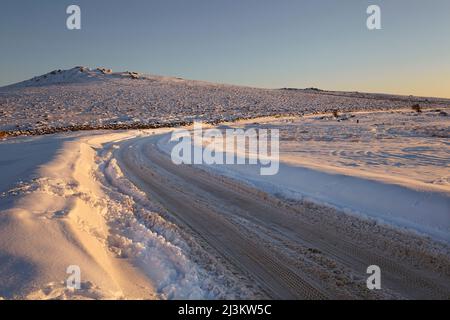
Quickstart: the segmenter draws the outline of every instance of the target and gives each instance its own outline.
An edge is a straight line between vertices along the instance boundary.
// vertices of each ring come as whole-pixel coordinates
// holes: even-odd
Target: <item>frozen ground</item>
[[[343,92],[330,92],[314,90],[269,90],[210,83],[157,76],[132,74],[127,72],[111,73],[107,70],[100,71],[79,67],[64,71],[60,70],[11,86],[0,88],[0,130],[13,134],[31,133],[35,134],[72,129],[123,128],[136,128],[178,124],[200,119],[207,121],[219,121],[282,114],[301,114],[325,112],[335,109],[340,111],[409,108],[412,104],[419,103],[423,106],[450,106],[450,100]]]

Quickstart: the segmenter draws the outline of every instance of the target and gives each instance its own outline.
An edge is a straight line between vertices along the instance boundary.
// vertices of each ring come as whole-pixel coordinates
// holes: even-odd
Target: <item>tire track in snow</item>
[[[402,262],[387,258],[375,250],[359,247],[343,239],[330,230],[323,230],[292,217],[287,212],[296,210],[287,206],[281,208],[268,198],[237,191],[222,181],[212,181],[211,176],[204,172],[190,167],[173,165],[167,157],[162,156],[156,145],[156,137],[135,140],[123,145],[117,153],[119,162],[127,174],[135,184],[164,206],[182,223],[188,226],[227,260],[239,269],[254,278],[270,297],[282,299],[296,298],[313,299],[328,298],[320,283],[291,264],[285,263],[289,260],[280,258],[281,252],[272,252],[237,228],[224,213],[236,214],[254,223],[263,225],[275,232],[276,236],[293,245],[305,243],[314,248],[320,249],[324,254],[361,274],[369,264],[377,263],[382,266],[385,282],[389,288],[409,298],[444,298],[449,296],[449,287],[439,284],[439,279],[434,279],[432,274],[411,269]],[[207,204],[216,201],[214,208]]]

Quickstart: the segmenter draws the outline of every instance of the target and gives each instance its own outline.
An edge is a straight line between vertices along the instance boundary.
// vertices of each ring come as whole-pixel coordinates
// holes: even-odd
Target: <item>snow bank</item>
[[[347,171],[347,174],[340,174],[318,166],[314,169],[297,164],[292,161],[286,162],[282,154],[279,173],[273,176],[260,176],[260,165],[200,165],[201,168],[222,174],[244,182],[264,191],[284,197],[299,200],[307,200],[322,204],[329,205],[347,213],[357,215],[361,217],[375,219],[381,222],[424,234],[443,241],[450,242],[450,194],[446,192],[435,191],[431,189],[409,187],[399,184],[393,184],[389,178],[376,180],[361,176],[355,171]],[[165,135],[158,141],[158,147],[169,156],[174,144],[170,142],[170,135]]]
[[[111,240],[113,248],[120,256],[136,258],[144,270],[157,286],[157,292],[161,293],[165,299],[207,299],[244,297],[251,294],[239,287],[238,283],[226,279],[220,266],[211,268],[207,271],[192,261],[192,257],[199,257],[204,260],[212,260],[187,235],[183,235],[177,226],[167,221],[159,213],[162,209],[149,201],[147,195],[133,185],[123,174],[115,159],[113,158],[106,162],[105,177],[118,191],[109,190],[108,195],[109,202],[107,216],[113,229]],[[218,261],[209,261],[214,265]],[[189,243],[185,240],[187,236]]]

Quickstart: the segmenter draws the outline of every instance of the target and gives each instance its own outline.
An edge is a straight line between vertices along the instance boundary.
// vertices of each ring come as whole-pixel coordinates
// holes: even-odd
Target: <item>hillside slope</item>
[[[262,89],[218,84],[128,72],[114,73],[108,69],[99,68],[94,70],[84,67],[76,67],[69,70],[56,70],[44,75],[13,85],[0,88],[0,131],[4,131],[11,135],[36,134],[68,130],[112,128],[133,128],[178,125],[197,119],[214,122],[261,116],[328,112],[335,109],[341,111],[380,109],[386,110],[408,107],[415,103],[419,103],[423,106],[450,106],[450,100],[386,95],[320,91],[316,89],[299,90],[295,89]]]

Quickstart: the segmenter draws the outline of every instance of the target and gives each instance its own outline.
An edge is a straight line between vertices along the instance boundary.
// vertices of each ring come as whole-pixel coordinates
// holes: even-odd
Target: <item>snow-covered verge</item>
[[[277,115],[299,115],[337,110],[342,111],[408,108],[417,103],[424,107],[435,107],[450,106],[450,100],[442,99],[344,92],[333,92],[314,90],[294,90],[284,89],[270,90],[219,84],[127,72],[114,73],[106,69],[93,70],[83,67],[78,67],[68,70],[59,70],[10,86],[0,88],[0,138],[4,135],[42,134],[70,130],[109,129],[134,129],[181,125],[196,119],[212,122]]]
[[[243,128],[267,128],[280,130],[280,170],[275,176],[260,176],[260,167],[255,165],[214,165],[201,167],[233,178],[265,191],[287,199],[312,201],[316,203],[329,205],[341,211],[360,217],[374,219],[380,222],[423,234],[450,243],[450,186],[448,180],[450,149],[448,142],[449,124],[448,116],[432,110],[417,113],[410,111],[356,113],[342,114],[337,118],[330,115],[324,115],[275,119],[263,119],[224,124],[218,128],[238,127]],[[170,153],[174,144],[169,142],[169,136],[165,136],[158,143],[161,150]]]
[[[213,257],[206,253],[185,233],[164,218],[163,209],[155,205],[140,191],[124,177],[112,156],[119,141],[147,133],[131,131],[116,134],[89,133],[79,136],[59,136],[33,138],[36,144],[53,143],[54,159],[38,168],[33,179],[19,184],[14,188],[0,195],[0,297],[8,299],[193,299],[242,298],[254,297],[254,293],[227,271],[217,265]],[[67,269],[71,264],[81,268],[81,290],[74,290],[66,287]],[[1,174],[18,170],[14,163],[2,167]]]
[[[283,198],[298,200],[304,200],[320,204],[328,205],[346,213],[360,217],[374,219],[380,222],[411,231],[415,231],[442,241],[450,242],[450,194],[430,191],[420,191],[401,186],[353,176],[330,173],[282,163],[278,174],[274,176],[261,176],[259,166],[226,165],[208,166],[207,168],[248,184],[256,188]]]

